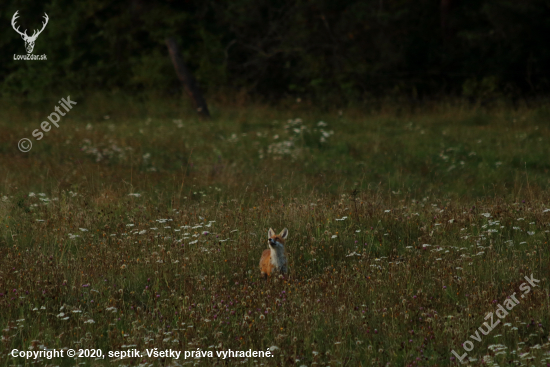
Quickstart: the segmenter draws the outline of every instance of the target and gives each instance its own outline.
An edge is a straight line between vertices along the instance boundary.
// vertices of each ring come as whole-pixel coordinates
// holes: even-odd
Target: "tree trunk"
[[[185,65],[181,56],[179,48],[176,42],[173,38],[167,38],[166,42],[170,55],[173,64],[178,78],[182,83],[185,89],[192,99],[197,110],[200,116],[208,119],[210,116],[207,105],[197,84],[196,81]]]
[[[454,30],[450,27],[449,22],[450,15],[453,10],[458,4],[461,0],[440,0],[440,20],[442,35],[444,40],[447,41],[453,36]]]

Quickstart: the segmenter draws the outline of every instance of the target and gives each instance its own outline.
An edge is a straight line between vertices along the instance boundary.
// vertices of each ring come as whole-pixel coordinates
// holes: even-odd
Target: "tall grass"
[[[366,113],[359,108],[326,111],[291,103],[280,109],[261,105],[212,107],[213,121],[201,122],[176,100],[135,100],[97,96],[84,98],[39,142],[30,135],[54,108],[48,105],[29,108],[3,106],[0,118],[0,282],[1,366],[31,363],[8,355],[11,350],[100,348],[103,352],[130,349],[216,350],[271,350],[274,358],[182,359],[131,358],[113,362],[123,365],[348,365],[451,365],[459,363],[451,352],[465,353],[461,344],[470,339],[474,346],[465,359],[473,365],[510,363],[541,365],[550,361],[549,325],[549,241],[548,107],[481,109],[458,104],[395,112],[390,106]],[[289,277],[260,280],[258,263],[270,226],[277,230],[288,227]],[[491,333],[476,341],[470,337],[511,294],[521,295],[520,286],[531,273],[539,282]],[[33,139],[33,150],[21,154],[15,146],[22,137]],[[71,357],[41,361],[49,365],[74,365]],[[77,359],[86,365],[108,364],[114,359]]]

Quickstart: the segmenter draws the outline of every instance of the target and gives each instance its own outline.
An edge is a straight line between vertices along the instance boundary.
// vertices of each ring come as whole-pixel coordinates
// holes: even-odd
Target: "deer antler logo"
[[[44,14],[45,21],[41,30],[39,31],[34,30],[32,36],[28,36],[25,29],[24,33],[19,31],[19,25],[16,29],[16,20],[18,16],[18,10],[13,16],[11,23],[14,30],[19,34],[20,34],[25,43],[25,47],[28,54],[32,53],[34,46],[35,42],[37,38],[47,25],[49,19],[46,13]]]

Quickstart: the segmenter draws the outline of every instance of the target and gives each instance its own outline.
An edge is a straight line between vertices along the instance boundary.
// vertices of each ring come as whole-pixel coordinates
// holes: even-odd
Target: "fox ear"
[[[284,239],[286,239],[288,236],[288,229],[286,228],[284,228],[279,235],[281,237]]]
[[[276,235],[275,234],[275,233],[273,229],[271,227],[268,232],[268,239]]]

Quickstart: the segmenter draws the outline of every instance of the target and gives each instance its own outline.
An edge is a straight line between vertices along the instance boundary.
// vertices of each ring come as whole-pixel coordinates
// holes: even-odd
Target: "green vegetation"
[[[477,101],[508,97],[513,99],[546,95],[550,92],[550,50],[548,43],[550,8],[547,0],[511,1],[475,0],[407,1],[387,0],[248,0],[214,1],[210,0],[158,1],[129,0],[125,1],[93,0],[82,2],[53,1],[45,2],[7,0],[0,17],[6,28],[0,35],[0,51],[4,58],[0,64],[0,92],[4,95],[24,95],[38,101],[53,91],[63,95],[65,90],[117,90],[173,93],[180,88],[164,42],[167,37],[174,37],[182,49],[184,60],[206,92],[227,95],[240,93],[263,97],[269,100],[291,96],[338,103],[384,97],[405,96],[414,100],[423,100],[444,95],[463,96]],[[47,61],[33,62],[13,61],[13,55],[26,55],[22,38],[9,27],[13,14],[19,10],[18,25],[30,35],[42,26],[44,13],[49,14],[49,23],[36,41],[34,55],[47,55]]]
[[[550,227],[548,158],[550,154],[549,105],[483,108],[455,103],[410,108],[388,105],[375,109],[318,110],[304,102],[287,103],[277,108],[260,105],[211,105],[212,121],[199,122],[193,111],[174,99],[130,100],[115,95],[74,98],[78,104],[40,142],[31,137],[56,102],[22,110],[19,104],[5,99],[0,109],[0,324],[3,328],[0,366],[29,363],[7,355],[14,348],[100,348],[103,352],[129,349],[220,350],[273,350],[274,358],[248,358],[243,365],[438,365],[456,365],[451,349],[464,354],[461,344],[468,339],[475,345],[468,357],[473,365],[518,361],[535,365],[549,362]],[[258,262],[270,229],[290,229],[286,247],[291,276],[260,281]],[[477,341],[469,338],[509,296],[523,294],[519,287],[530,274],[540,281],[494,330]],[[161,359],[143,357],[116,362],[127,365],[233,365],[245,359]],[[25,136],[34,143],[30,153],[20,153],[15,146]],[[63,366],[76,363],[69,357],[43,362]],[[107,365],[111,360],[78,359],[87,365]]]

